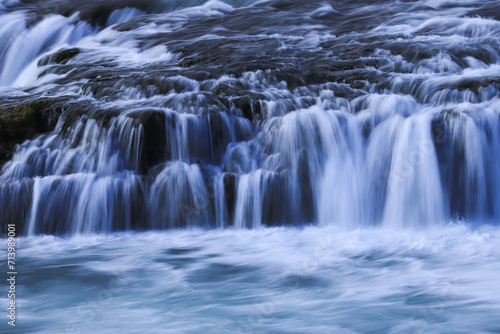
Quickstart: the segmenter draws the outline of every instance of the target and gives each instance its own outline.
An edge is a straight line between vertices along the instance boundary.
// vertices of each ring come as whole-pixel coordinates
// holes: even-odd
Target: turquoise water
[[[500,291],[496,274],[500,272],[500,229],[484,227],[475,231],[458,223],[425,231],[398,231],[382,229],[343,231],[331,227],[277,228],[254,230],[193,230],[96,235],[65,238],[46,236],[22,238],[19,243],[18,258],[18,332],[23,333],[449,333],[499,333]],[[1,333],[13,333],[4,328]]]

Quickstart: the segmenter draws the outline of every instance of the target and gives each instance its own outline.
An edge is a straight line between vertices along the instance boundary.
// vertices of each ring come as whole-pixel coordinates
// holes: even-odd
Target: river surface
[[[174,230],[163,232],[125,233],[64,238],[45,236],[24,238],[19,242],[18,261],[18,331],[25,333],[297,333],[499,333],[500,289],[497,275],[500,271],[500,230],[490,227],[473,230],[457,223],[421,232],[413,231],[398,232],[384,229],[340,230],[331,227],[275,228],[252,230]]]

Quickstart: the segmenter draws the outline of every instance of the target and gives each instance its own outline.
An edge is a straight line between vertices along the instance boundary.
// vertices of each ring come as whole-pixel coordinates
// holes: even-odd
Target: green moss
[[[70,49],[63,49],[59,51],[52,56],[50,60],[51,63],[64,64],[77,55],[81,52],[81,50],[77,48],[72,48]]]
[[[39,60],[38,65],[41,66],[51,64],[66,64],[69,60],[73,58],[80,53],[81,53],[81,50],[77,48],[71,48],[69,49],[62,49],[57,52],[51,56],[50,55],[43,58]]]
[[[62,112],[62,107],[66,99],[38,99],[40,100],[27,101],[16,106],[8,107],[4,109],[0,109],[0,165],[11,158],[16,145],[34,137],[38,133],[47,132],[53,130],[58,118]]]

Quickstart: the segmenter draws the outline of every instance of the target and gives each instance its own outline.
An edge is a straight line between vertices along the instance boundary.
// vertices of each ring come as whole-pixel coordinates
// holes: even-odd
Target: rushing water
[[[330,227],[305,229],[275,228],[255,230],[196,230],[74,237],[67,240],[50,236],[22,239],[19,244],[20,250],[18,315],[19,331],[26,333],[259,333],[499,333],[500,289],[497,282],[500,270],[499,229],[472,231],[459,225],[424,231],[398,232],[379,229],[347,232]]]
[[[84,333],[150,331],[160,333],[239,332],[300,333],[499,333],[499,292],[493,281],[500,272],[498,247],[500,206],[500,3],[486,0],[315,1],[281,0],[255,1],[98,0],[78,1],[0,0],[0,108],[38,101],[63,103],[62,113],[51,109],[53,130],[21,143],[0,171],[0,234],[12,222],[23,237],[19,247],[22,270],[19,319],[26,333],[56,333],[75,330]],[[89,306],[101,291],[107,305]],[[116,280],[119,287],[105,287]],[[319,250],[326,241],[328,251]]]
[[[71,2],[55,2],[48,15],[41,4],[8,3],[3,15],[0,82],[7,99],[70,97],[54,130],[21,145],[1,173],[0,201],[6,208],[2,220],[19,222],[23,234],[92,232],[196,226],[254,228],[262,225],[331,224],[357,227],[379,225],[401,228],[430,225],[456,218],[472,221],[495,221],[500,217],[499,73],[499,22],[488,16],[495,15],[497,6],[487,1],[465,1],[455,4],[440,1],[370,2],[301,3],[278,1],[239,3],[213,1],[185,6],[155,2],[123,8],[134,3],[111,2],[97,16],[95,7],[71,7]],[[61,49],[73,51],[60,60]]]

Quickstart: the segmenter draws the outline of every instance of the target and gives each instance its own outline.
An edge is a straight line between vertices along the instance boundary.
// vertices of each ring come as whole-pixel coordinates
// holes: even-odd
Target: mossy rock
[[[16,106],[11,106],[4,109],[0,109],[0,165],[11,158],[17,144],[19,144],[33,137],[37,134],[51,131],[53,130],[62,111],[63,106],[66,99],[37,99],[39,100],[27,101]]]
[[[77,55],[81,53],[81,50],[78,48],[70,48],[68,49],[62,49],[57,52],[51,56],[47,56],[43,58],[38,62],[38,66],[41,66],[51,64],[66,64],[69,60],[73,58]]]

